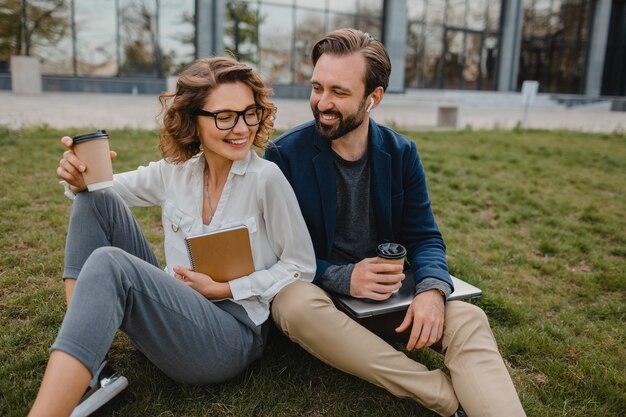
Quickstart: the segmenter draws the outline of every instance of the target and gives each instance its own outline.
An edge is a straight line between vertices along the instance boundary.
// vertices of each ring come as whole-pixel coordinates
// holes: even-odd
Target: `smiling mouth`
[[[234,145],[242,145],[246,143],[247,143],[248,140],[246,139],[231,139],[229,140],[224,140],[228,143]]]
[[[334,112],[328,113],[321,113],[320,111],[319,115],[319,119],[324,122],[332,122],[336,121],[340,119],[340,115],[339,114]]]

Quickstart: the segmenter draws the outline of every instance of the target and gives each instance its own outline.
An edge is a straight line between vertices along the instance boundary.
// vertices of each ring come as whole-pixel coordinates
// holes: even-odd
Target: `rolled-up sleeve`
[[[152,162],[147,166],[140,166],[138,169],[114,175],[114,189],[122,198],[128,206],[137,206],[142,207],[160,205],[164,198],[165,191],[167,188],[166,179],[169,174],[165,172],[167,169],[167,163],[163,160],[156,162]]]

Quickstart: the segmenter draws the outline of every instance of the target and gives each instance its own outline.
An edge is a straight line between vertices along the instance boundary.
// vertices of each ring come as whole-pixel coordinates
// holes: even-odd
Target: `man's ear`
[[[370,99],[366,111],[369,113],[373,108],[377,107],[380,102],[383,98],[384,92],[383,88],[379,86],[380,87],[376,87],[370,95]]]

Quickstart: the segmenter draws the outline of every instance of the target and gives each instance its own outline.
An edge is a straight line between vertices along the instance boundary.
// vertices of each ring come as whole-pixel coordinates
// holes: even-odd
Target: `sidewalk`
[[[124,127],[146,129],[156,129],[158,125],[157,119],[160,109],[157,97],[148,95],[99,94],[87,93],[45,93],[38,95],[15,95],[8,91],[0,91],[0,124],[13,129],[44,124],[61,129],[71,127],[100,128],[110,129]],[[416,90],[401,94],[387,94],[379,107],[371,112],[376,121],[396,129],[417,130],[437,130],[437,107],[444,105],[453,105],[459,108],[459,128],[470,127],[474,129],[513,128],[523,120],[523,108],[518,94],[491,92],[458,92],[446,90]],[[528,112],[525,127],[543,129],[564,129],[593,132],[626,133],[626,112],[610,111],[610,103],[605,103],[569,108],[552,102],[547,95],[540,95]],[[275,123],[276,129],[285,130],[312,118],[308,100],[293,100],[277,98],[273,100],[279,109]]]

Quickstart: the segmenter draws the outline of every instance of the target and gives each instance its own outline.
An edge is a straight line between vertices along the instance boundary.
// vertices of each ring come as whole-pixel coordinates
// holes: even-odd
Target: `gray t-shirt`
[[[377,244],[377,234],[374,221],[373,206],[371,202],[370,183],[370,164],[367,151],[358,161],[346,161],[333,151],[337,197],[336,221],[333,244],[329,261],[334,264],[329,267],[319,279],[319,283],[323,288],[342,294],[350,294],[350,279],[354,264],[365,258],[375,256]]]
[[[332,264],[318,279],[319,285],[323,288],[337,293],[349,295],[351,275],[355,264],[363,259],[376,256],[376,248],[379,244],[371,199],[371,174],[369,157],[367,152],[357,161],[347,161],[333,151],[337,196],[336,222],[330,260]],[[447,299],[452,289],[446,283],[434,278],[425,278],[416,287],[417,293],[435,288],[443,290]]]

